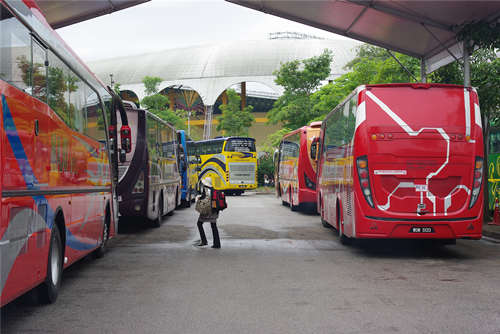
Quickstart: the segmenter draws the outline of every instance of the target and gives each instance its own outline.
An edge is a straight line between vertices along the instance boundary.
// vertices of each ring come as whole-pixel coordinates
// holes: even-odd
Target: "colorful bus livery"
[[[279,150],[275,155],[277,171],[275,179],[276,191],[277,196],[280,197],[284,205],[289,205],[292,211],[300,210],[316,212],[316,180],[317,164],[316,157],[317,143],[320,134],[321,122],[313,122],[308,126],[304,126],[285,135],[280,143]]]
[[[43,301],[52,302],[56,300],[64,268],[92,252],[99,256],[104,254],[106,241],[115,234],[115,216],[111,169],[104,101],[113,99],[105,87],[74,55],[42,17],[34,1],[2,1],[0,3],[0,24],[2,51],[0,59],[0,192],[0,259],[1,263],[0,282],[1,291],[0,307],[36,286]]]
[[[240,195],[246,190],[257,188],[257,157],[255,145],[255,139],[244,137],[224,137],[206,140],[194,142],[190,142],[188,146],[189,155],[191,156],[190,161],[196,161],[195,167],[198,171],[197,176],[199,180],[208,177],[212,179],[212,183],[217,190],[222,190],[226,193]],[[199,161],[195,160],[199,157]]]
[[[425,84],[390,84],[364,86],[360,87],[326,117],[322,126],[320,144],[318,207],[322,220],[338,229],[342,242],[348,242],[352,238],[427,238],[453,240],[459,238],[480,239],[482,232],[482,213],[483,143],[480,113],[477,94],[474,89],[453,85]]]
[[[181,178],[178,167],[178,155],[177,134],[174,128],[167,123],[148,111],[136,108],[133,103],[124,102],[131,133],[132,149],[119,164],[119,178],[118,189],[120,214],[125,217],[143,217],[152,222],[154,227],[159,227],[163,216],[172,212],[181,202]]]

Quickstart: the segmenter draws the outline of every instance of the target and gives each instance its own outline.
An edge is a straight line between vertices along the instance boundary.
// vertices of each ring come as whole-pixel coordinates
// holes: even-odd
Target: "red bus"
[[[473,88],[454,85],[430,84],[389,84],[361,86],[325,117],[321,128],[318,179],[318,209],[321,215],[322,222],[337,229],[342,243],[347,243],[354,238],[414,238],[441,239],[445,243],[454,243],[457,238],[480,239],[482,234],[483,195],[482,191],[483,167],[483,143],[481,119],[477,93]]]
[[[0,0],[0,115],[0,192],[0,246],[1,266],[0,285],[1,289],[0,302],[2,306],[37,286],[43,302],[53,302],[57,297],[63,269],[93,251],[99,256],[103,255],[107,239],[115,234],[116,203],[111,182],[117,177],[117,169],[111,169],[104,101],[113,100],[104,85],[96,79],[48,24],[34,1],[12,1]]]
[[[305,126],[295,130],[285,135],[280,143],[279,149],[275,155],[275,185],[277,197],[280,197],[283,205],[290,206],[292,211],[316,211],[316,174],[317,164],[315,159],[311,158],[311,154],[316,155],[317,140],[320,134],[321,122],[313,122],[309,126]]]

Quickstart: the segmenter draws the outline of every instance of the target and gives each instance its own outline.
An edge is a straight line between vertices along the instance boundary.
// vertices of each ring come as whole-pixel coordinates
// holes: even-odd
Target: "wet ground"
[[[2,333],[398,333],[500,333],[500,245],[483,241],[458,241],[456,246],[434,247],[428,243],[401,241],[373,241],[347,247],[340,244],[333,230],[322,227],[318,216],[292,212],[271,195],[246,195],[228,198],[229,208],[222,213],[219,222],[223,249],[197,248],[192,245],[198,238],[195,224],[197,216],[193,208],[176,211],[174,215],[166,218],[159,229],[150,229],[137,220],[121,226],[121,234],[110,243],[110,248],[103,260],[85,259],[65,271],[59,299],[54,305],[33,306],[28,298],[22,298],[3,308],[1,322]],[[207,223],[205,227],[210,242],[211,229]]]

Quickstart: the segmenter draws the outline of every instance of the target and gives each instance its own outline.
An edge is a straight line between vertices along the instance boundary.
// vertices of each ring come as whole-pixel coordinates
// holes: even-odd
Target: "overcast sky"
[[[344,37],[270,15],[221,0],[155,0],[136,6],[74,25],[59,29],[58,32],[62,37],[84,61],[88,61],[189,46],[239,40],[255,40],[268,39],[268,32],[287,31],[301,32],[332,39],[340,39]]]

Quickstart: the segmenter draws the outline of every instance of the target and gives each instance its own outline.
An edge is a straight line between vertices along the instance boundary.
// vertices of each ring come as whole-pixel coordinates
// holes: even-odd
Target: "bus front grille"
[[[234,184],[251,184],[255,183],[255,163],[229,163],[229,183]]]

